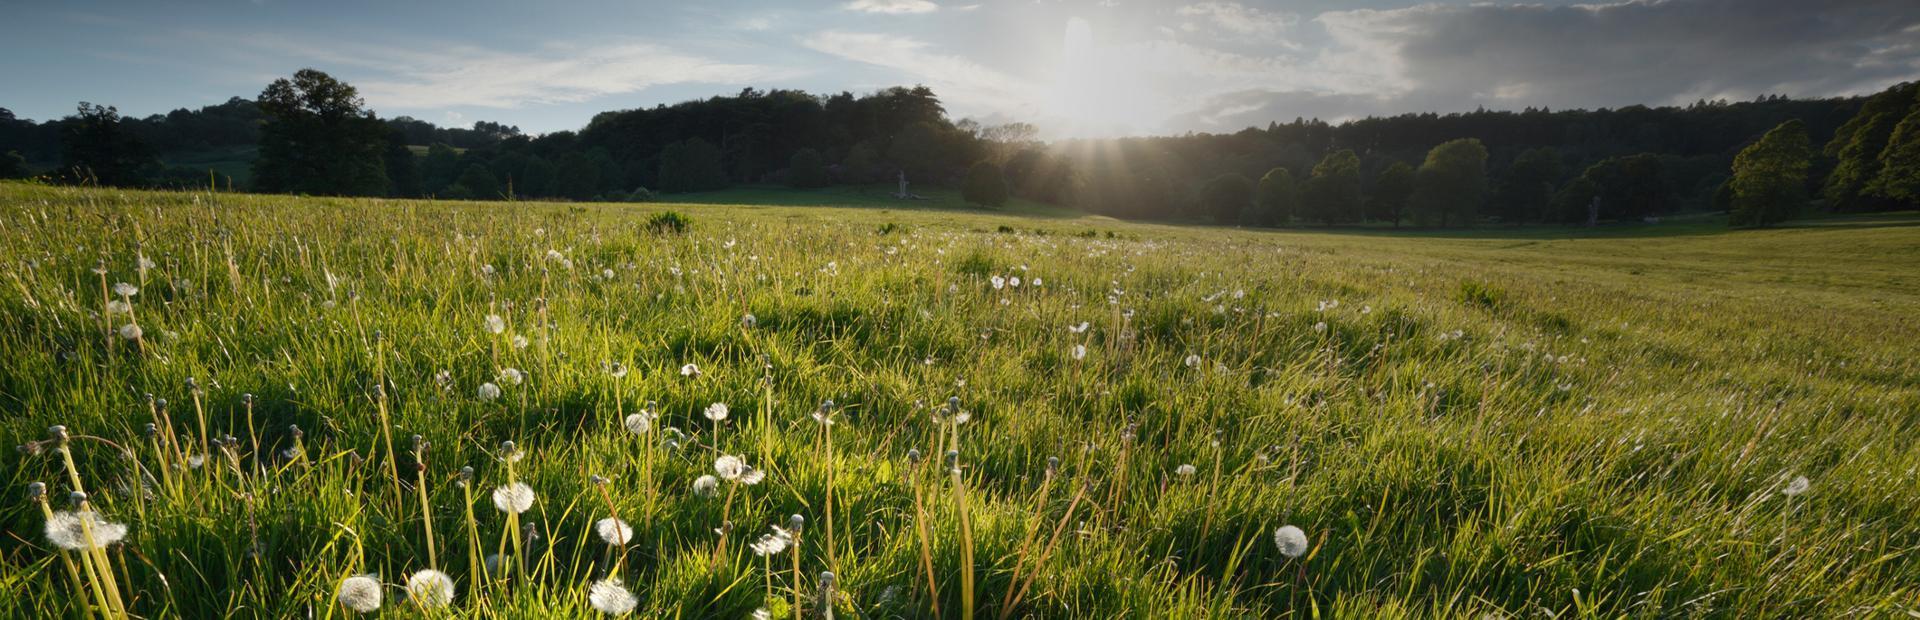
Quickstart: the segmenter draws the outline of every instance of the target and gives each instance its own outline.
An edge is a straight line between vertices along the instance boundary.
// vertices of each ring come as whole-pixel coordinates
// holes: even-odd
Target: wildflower
[[[118,282],[113,287],[113,291],[117,294],[123,297],[130,297],[136,295],[139,290],[137,286],[124,282]]]
[[[1191,464],[1181,464],[1176,469],[1176,474],[1183,478],[1189,478],[1195,474],[1197,470],[1195,466]]]
[[[1322,321],[1315,324],[1312,329],[1317,333],[1323,333],[1327,330],[1327,326],[1326,322]]]
[[[506,326],[503,318],[496,314],[490,314],[485,317],[485,330],[492,334],[499,334],[504,332]]]
[[[1068,330],[1074,334],[1080,334],[1086,332],[1090,327],[1090,322],[1083,321],[1076,325],[1069,325]]]
[[[495,489],[492,494],[493,502],[497,509],[503,512],[518,514],[526,512],[534,504],[536,496],[534,491],[524,483],[515,482]]]
[[[749,546],[757,556],[764,557],[776,555],[786,550],[792,542],[792,534],[778,526],[771,526],[772,533],[764,534]]]
[[[642,411],[627,416],[624,420],[624,425],[626,429],[635,434],[643,435],[650,431],[652,422],[652,417],[649,413]]]
[[[617,518],[609,517],[598,520],[595,524],[595,532],[607,545],[623,545],[631,540],[633,532],[629,524]]]
[[[1789,482],[1782,492],[1785,496],[1794,497],[1802,494],[1810,489],[1810,483],[1809,479],[1803,476],[1797,476]]]
[[[593,583],[589,588],[589,601],[594,608],[605,614],[618,616],[631,612],[637,605],[637,598],[623,586],[620,580],[614,576]]]
[[[50,542],[63,549],[76,550],[91,548],[103,548],[121,540],[127,532],[127,527],[123,524],[105,521],[96,513],[89,511],[61,511],[53,514],[45,523],[45,533]],[[91,533],[91,546],[88,537],[89,529]]]
[[[702,372],[696,364],[689,363],[682,366],[679,373],[684,377],[696,377],[702,374]]]
[[[1191,354],[1185,358],[1184,363],[1188,368],[1196,369],[1199,368],[1202,360],[1200,356],[1196,354]]]
[[[1071,348],[1070,353],[1071,357],[1076,361],[1085,359],[1087,352],[1086,347],[1082,344],[1076,344]]]
[[[445,573],[431,569],[417,571],[408,579],[406,587],[410,600],[424,608],[444,607],[453,601],[455,594],[455,587],[451,578]]]
[[[375,611],[381,606],[383,597],[382,586],[373,575],[356,575],[345,578],[339,585],[336,594],[337,601],[346,608],[359,613],[369,613]]]
[[[118,331],[121,336],[127,340],[137,340],[141,338],[143,334],[142,328],[138,324],[128,323],[120,327]]]
[[[518,369],[509,367],[501,370],[498,374],[499,383],[509,386],[517,386],[524,382],[524,373]]]
[[[995,290],[1000,290],[1004,288],[1006,284],[1006,280],[1001,276],[995,275],[990,278],[991,287]]]
[[[501,393],[500,387],[491,382],[487,382],[480,385],[477,390],[477,396],[480,400],[487,401],[495,400],[500,397]]]
[[[1274,542],[1280,553],[1289,558],[1297,558],[1307,551],[1309,543],[1307,536],[1299,527],[1287,525],[1276,529],[1273,535]]]
[[[729,416],[730,410],[729,406],[721,402],[713,402],[704,410],[703,415],[710,420],[717,422],[725,420]]]
[[[695,494],[704,497],[714,497],[717,493],[719,479],[712,475],[702,475],[693,482],[693,490]]]

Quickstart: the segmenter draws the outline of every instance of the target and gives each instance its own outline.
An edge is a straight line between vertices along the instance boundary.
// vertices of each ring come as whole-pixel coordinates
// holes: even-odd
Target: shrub
[[[664,211],[651,216],[646,223],[646,229],[657,234],[680,234],[686,232],[692,225],[691,219],[674,211]]]

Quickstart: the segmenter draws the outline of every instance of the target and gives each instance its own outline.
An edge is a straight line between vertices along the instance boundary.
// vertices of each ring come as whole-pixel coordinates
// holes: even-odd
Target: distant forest
[[[35,123],[0,107],[0,176],[131,187],[224,188],[317,195],[630,201],[745,184],[809,187],[889,182],[902,173],[914,184],[958,188],[971,201],[996,207],[1012,196],[1121,217],[1261,226],[1381,224],[1439,226],[1634,221],[1687,211],[1733,211],[1736,220],[1763,225],[1812,209],[1850,212],[1920,208],[1920,86],[1902,83],[1871,97],[1796,100],[1774,95],[1741,102],[1702,101],[1683,107],[1422,113],[1330,123],[1303,118],[1222,134],[1040,142],[1036,127],[1022,123],[992,126],[950,119],[936,94],[926,87],[894,87],[863,95],[746,89],[737,94],[596,115],[583,129],[530,136],[511,126],[481,120],[469,128],[447,128],[409,117],[379,118],[349,86],[319,71],[305,70],[268,86],[258,97],[142,118],[121,117],[116,108],[82,102],[72,116]]]

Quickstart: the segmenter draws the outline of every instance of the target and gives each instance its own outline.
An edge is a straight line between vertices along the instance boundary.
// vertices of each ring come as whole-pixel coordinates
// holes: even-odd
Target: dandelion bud
[[[830,571],[823,571],[819,577],[819,586],[822,591],[829,591],[835,586],[836,578],[834,574]]]
[[[1050,476],[1057,472],[1061,460],[1057,457],[1050,457],[1047,459],[1046,472]]]
[[[958,462],[959,454],[957,450],[948,450],[945,455],[945,461],[948,468],[958,470]]]
[[[917,465],[923,457],[918,448],[910,449],[907,453],[907,459],[910,464]]]
[[[254,395],[250,393],[243,393],[241,398],[243,403],[249,406],[253,404],[254,399]]]
[[[787,530],[792,534],[796,536],[803,530],[805,523],[805,518],[799,514],[793,514],[788,518]]]
[[[28,499],[42,502],[46,493],[46,487],[45,483],[36,481],[28,483]]]
[[[830,398],[821,402],[820,409],[824,412],[829,412],[834,409],[836,405]]]
[[[297,426],[290,424],[289,427],[289,433],[293,438],[298,439],[302,438],[304,435],[304,431]]]
[[[516,451],[516,444],[511,440],[503,440],[498,447],[503,454],[510,454]]]
[[[425,441],[421,434],[413,434],[410,439],[414,450],[419,452],[425,448]]]
[[[604,486],[609,483],[609,479],[598,475],[589,475],[589,482],[597,486]]]
[[[63,425],[54,425],[48,429],[50,437],[57,442],[64,445],[70,439],[67,427]]]
[[[956,396],[950,396],[947,402],[947,406],[952,410],[958,410],[960,406],[960,399]]]
[[[471,481],[474,477],[474,469],[470,466],[463,466],[460,470],[458,475],[461,481],[464,482]]]
[[[69,494],[69,500],[71,504],[77,507],[85,504],[88,499],[88,495],[82,491],[74,491]]]
[[[194,377],[187,377],[185,381],[185,388],[191,392],[200,390]]]
[[[154,437],[157,433],[157,426],[153,423],[148,423],[144,425],[143,432],[143,436],[150,438]]]

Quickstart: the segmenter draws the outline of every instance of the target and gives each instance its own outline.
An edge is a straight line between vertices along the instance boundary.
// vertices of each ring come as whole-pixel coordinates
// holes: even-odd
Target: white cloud
[[[842,5],[845,10],[872,13],[895,14],[909,14],[933,12],[938,10],[939,6],[929,0],[852,0]]]
[[[812,50],[850,60],[892,69],[904,74],[907,80],[927,84],[946,102],[962,109],[1019,116],[1033,114],[1034,106],[1029,98],[1035,89],[1024,80],[984,66],[960,56],[933,51],[927,43],[904,36],[836,31],[824,31],[801,38],[801,44]]]
[[[624,43],[597,46],[549,45],[529,52],[510,52],[459,45],[435,47],[317,44],[279,36],[252,35],[229,40],[254,50],[270,52],[301,62],[332,68],[355,85],[371,107],[378,109],[432,109],[463,106],[495,108],[515,108],[536,104],[580,102],[603,96],[636,92],[654,86],[682,83],[740,84],[788,76],[790,72],[765,66],[721,61],[652,44]]]
[[[1290,31],[1299,21],[1299,14],[1267,11],[1233,2],[1206,1],[1180,7],[1175,10],[1176,15],[1196,20],[1183,23],[1182,29],[1191,32],[1205,31],[1246,39],[1253,39],[1279,45],[1288,49],[1300,49],[1299,43],[1281,37]]]

